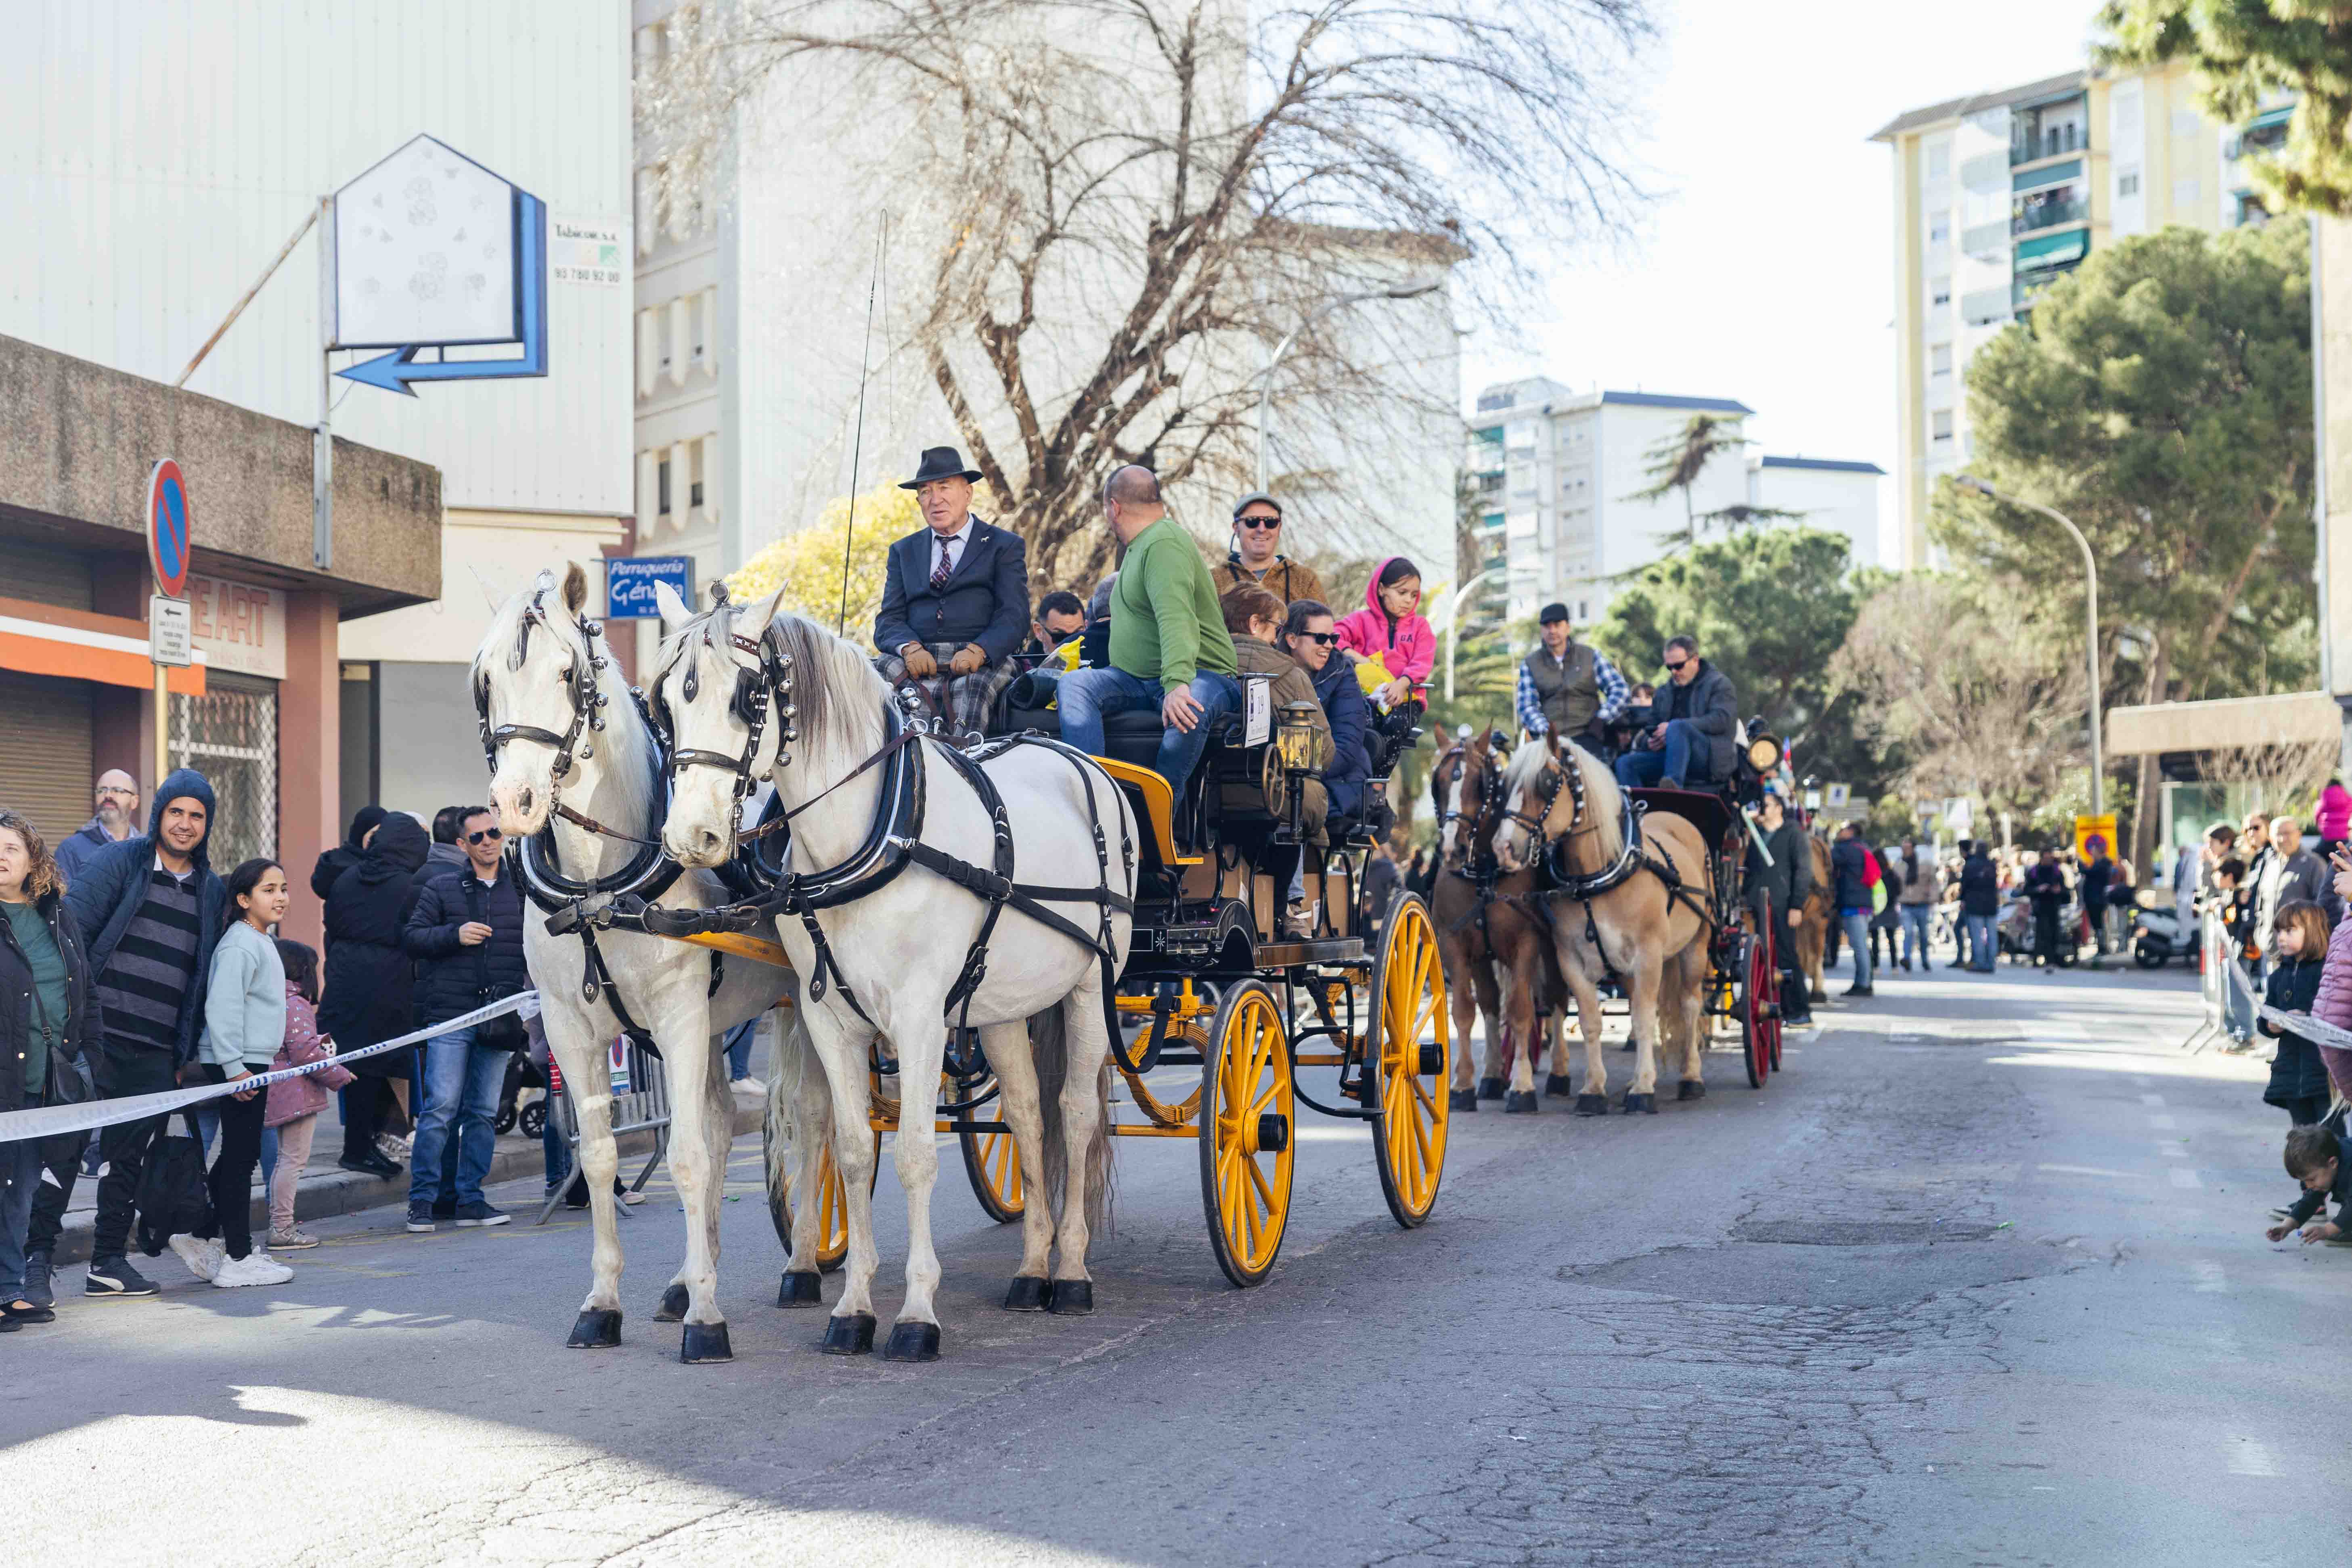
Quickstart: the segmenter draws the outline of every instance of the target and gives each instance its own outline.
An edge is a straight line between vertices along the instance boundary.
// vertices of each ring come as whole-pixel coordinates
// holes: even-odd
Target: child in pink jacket
[[[2352,917],[2336,922],[2329,940],[2323,969],[2309,1012],[2314,1018],[2340,1029],[2352,1031]],[[2319,1054],[2337,1097],[2352,1101],[2352,1053],[2320,1042]],[[2335,889],[2339,897],[2352,898],[2352,868],[2347,868],[2346,851],[2338,850],[2331,862]]]
[[[1394,556],[1382,559],[1365,592],[1365,608],[1349,615],[1335,625],[1339,647],[1357,664],[1377,657],[1393,679],[1370,695],[1383,711],[1392,710],[1409,698],[1426,703],[1425,682],[1433,666],[1437,644],[1430,623],[1417,612],[1423,585],[1418,569],[1408,558]]]
[[[298,1184],[307,1166],[319,1115],[328,1103],[330,1092],[355,1081],[355,1074],[336,1064],[311,1073],[271,1084],[267,1092],[264,1125],[278,1133],[278,1152],[269,1188],[269,1248],[290,1251],[318,1246],[318,1239],[296,1228],[295,1204]],[[284,1040],[270,1065],[273,1070],[332,1059],[333,1042],[319,1034],[314,1010],[318,998],[319,963],[315,951],[302,943],[280,937],[276,942],[287,977],[287,1010]]]

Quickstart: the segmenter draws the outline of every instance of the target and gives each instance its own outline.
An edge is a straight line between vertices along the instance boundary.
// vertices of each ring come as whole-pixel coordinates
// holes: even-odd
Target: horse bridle
[[[1465,840],[1455,848],[1461,860],[1448,864],[1494,864],[1494,854],[1490,843],[1480,848],[1488,836],[1485,828],[1489,816],[1500,804],[1500,794],[1491,785],[1500,779],[1500,764],[1491,749],[1476,765],[1482,781],[1481,801],[1475,815],[1449,809],[1440,812],[1437,826],[1441,839],[1447,825],[1459,821],[1467,823]],[[1456,745],[1439,760],[1432,776],[1441,773],[1446,763],[1459,758],[1463,772],[1455,777],[1456,787],[1469,776],[1474,754],[1467,746]]]
[[[740,754],[673,747],[669,752],[669,768],[674,776],[691,767],[710,767],[733,774],[732,796],[738,810],[758,784],[754,767],[771,710],[781,720],[783,745],[798,741],[797,707],[792,700],[791,655],[779,650],[766,634],[755,640],[729,630],[728,645],[755,659],[755,669],[739,669],[730,710],[746,724],[746,742]],[[680,691],[689,704],[698,699],[700,688],[699,658],[689,649],[683,649],[688,663]],[[655,700],[666,734],[676,735],[657,681]],[[724,584],[711,584],[712,612],[729,606]],[[700,631],[703,647],[716,647],[709,626]],[[781,748],[773,767],[789,765],[790,752]]]
[[[600,622],[583,619],[579,625],[590,646],[589,672],[583,676],[575,656],[562,675],[569,698],[572,711],[568,726],[561,734],[539,727],[511,723],[492,727],[489,721],[489,683],[487,670],[477,670],[473,692],[478,717],[478,732],[492,772],[497,771],[499,749],[510,741],[520,740],[551,746],[556,754],[551,777],[551,795],[560,795],[562,778],[572,770],[575,752],[581,760],[593,758],[593,734],[606,728],[601,710],[610,702],[594,676],[608,666],[608,657],[593,649],[604,630]],[[527,656],[530,629],[535,625],[550,628],[543,604],[546,586],[534,588],[531,603],[522,615],[507,668],[519,672]],[[551,798],[551,810],[559,809]]]

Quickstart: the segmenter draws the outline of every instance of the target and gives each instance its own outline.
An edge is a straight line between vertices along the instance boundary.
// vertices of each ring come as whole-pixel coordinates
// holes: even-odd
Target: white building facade
[[[1768,455],[1750,459],[1748,502],[1753,507],[1799,514],[1802,526],[1843,533],[1849,542],[1851,564],[1856,569],[1882,564],[1885,556],[1880,532],[1879,496],[1885,470],[1873,462]]]
[[[546,203],[551,232],[605,237],[626,258],[630,220],[629,19],[619,0],[411,0],[398,6],[157,6],[136,0],[39,0],[11,10],[13,45],[0,68],[0,164],[29,224],[0,259],[0,331],[157,381],[173,382],[319,201],[421,132],[431,135]],[[549,289],[549,373],[544,378],[436,383],[409,397],[338,379],[331,384],[335,435],[437,466],[446,505],[440,602],[344,623],[344,799],[425,811],[482,796],[485,779],[463,675],[490,616],[488,603],[548,568],[624,546],[631,510],[631,295],[624,265],[558,268]],[[316,425],[320,412],[320,258],[313,227],[190,377],[187,388],[289,421]],[[339,370],[373,353],[332,355]]]

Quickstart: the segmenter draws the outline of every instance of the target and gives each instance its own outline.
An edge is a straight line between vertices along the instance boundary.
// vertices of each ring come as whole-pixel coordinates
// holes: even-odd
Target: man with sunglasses
[[[464,816],[461,836],[467,859],[465,870],[430,882],[417,899],[405,928],[404,946],[420,966],[415,995],[422,1026],[430,1026],[530,987],[523,948],[523,902],[514,879],[502,876],[503,842],[495,812],[478,806]],[[481,1189],[493,1158],[493,1121],[509,1058],[525,1039],[520,1020],[509,1016],[434,1037],[425,1045],[425,1107],[418,1118],[412,1155],[407,1230],[426,1233],[436,1228],[435,1205],[444,1190],[445,1162],[456,1162],[454,1219],[460,1227],[506,1225],[510,1216],[488,1205]]]
[[[1233,542],[1225,562],[1213,569],[1212,579],[1220,596],[1238,586],[1251,583],[1269,589],[1286,605],[1301,600],[1328,602],[1315,570],[1277,552],[1283,524],[1280,506],[1271,496],[1259,490],[1241,496],[1233,512]]]
[[[1616,776],[1622,785],[1713,788],[1730,779],[1735,763],[1736,696],[1728,677],[1696,654],[1695,638],[1679,635],[1666,642],[1662,661],[1671,681],[1657,696],[1651,710],[1654,723],[1614,763]]]

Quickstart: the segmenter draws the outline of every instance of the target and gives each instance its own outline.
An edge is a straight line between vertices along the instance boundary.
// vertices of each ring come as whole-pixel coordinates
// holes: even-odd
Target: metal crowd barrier
[[[672,1112],[662,1061],[633,1044],[623,1045],[621,1064],[614,1068],[611,1110],[614,1138],[644,1130],[655,1132],[653,1147],[646,1162],[627,1190],[640,1193],[665,1156]],[[561,1177],[553,1182],[533,1224],[544,1224],[564,1198],[573,1180],[579,1176],[579,1129],[575,1112],[558,1065],[551,1053],[548,1074],[551,1125],[560,1131],[568,1162]]]

